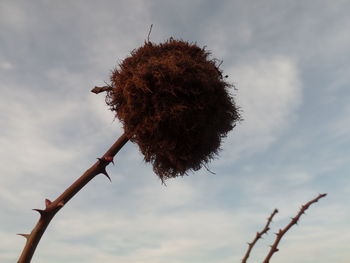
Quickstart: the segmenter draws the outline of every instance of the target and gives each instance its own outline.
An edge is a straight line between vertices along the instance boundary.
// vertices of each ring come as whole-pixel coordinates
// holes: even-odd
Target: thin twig
[[[98,87],[97,86],[95,87],[90,91],[96,94],[98,94],[102,92],[114,90],[113,89],[111,86],[108,86]]]
[[[318,202],[318,200],[326,196],[327,194],[325,193],[323,194],[319,194],[318,197],[317,197],[303,205],[302,206],[300,209],[299,213],[294,217],[292,219],[288,225],[284,228],[279,230],[277,234],[276,232],[276,238],[273,244],[272,245],[270,250],[263,263],[269,263],[270,260],[274,253],[278,251],[279,249],[277,248],[279,243],[284,235],[292,226],[297,224],[302,214],[304,214],[307,209],[314,203]]]
[[[242,263],[246,263],[252,249],[256,243],[261,237],[262,239],[262,235],[266,234],[270,229],[270,227],[269,226],[272,221],[273,217],[279,212],[277,211],[279,210],[275,209],[274,210],[271,214],[267,221],[266,225],[265,226],[261,232],[257,232],[255,237],[253,241],[250,243],[248,243],[248,250],[247,250],[245,255],[243,259],[242,258]]]
[[[109,149],[101,158],[98,158],[98,161],[92,166],[79,178],[69,187],[55,200],[51,202],[50,200],[46,199],[45,202],[45,209],[32,209],[39,213],[40,217],[36,225],[33,229],[30,234],[18,234],[26,238],[26,243],[21,255],[17,263],[29,263],[41,238],[50,222],[57,212],[76,194],[92,179],[98,174],[102,174],[110,178],[106,171],[106,167],[109,163],[113,162],[113,158],[124,145],[128,141],[128,137],[124,133]]]
[[[147,42],[150,42],[149,37],[150,39],[150,35],[152,30],[153,24],[151,24],[148,34],[147,38]]]

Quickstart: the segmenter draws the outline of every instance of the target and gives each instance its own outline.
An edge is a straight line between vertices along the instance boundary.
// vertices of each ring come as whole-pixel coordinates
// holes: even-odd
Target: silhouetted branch
[[[279,210],[275,209],[274,210],[271,214],[267,221],[266,225],[265,226],[261,232],[257,232],[255,237],[253,241],[250,243],[248,243],[248,249],[243,259],[242,258],[242,263],[246,263],[252,249],[257,241],[261,238],[263,234],[267,233],[270,229],[270,227],[269,226],[272,221],[273,217],[279,212],[277,211]]]
[[[50,222],[57,212],[76,194],[92,179],[98,174],[102,174],[106,176],[110,179],[106,171],[106,167],[109,163],[113,162],[113,158],[124,145],[128,140],[128,138],[124,133],[109,149],[101,158],[98,158],[98,161],[91,167],[69,187],[55,200],[51,202],[51,201],[45,198],[45,209],[32,209],[39,213],[40,217],[36,225],[33,229],[30,234],[18,234],[26,238],[26,243],[21,255],[17,263],[29,263],[41,238]]]
[[[319,194],[319,196],[314,199],[303,205],[302,206],[299,212],[296,216],[292,218],[291,222],[284,228],[279,230],[277,234],[276,232],[276,238],[273,244],[272,245],[270,250],[263,263],[269,263],[270,260],[274,253],[278,251],[279,249],[277,248],[279,243],[284,235],[292,226],[297,224],[302,214],[304,214],[307,209],[314,203],[318,202],[318,200],[326,196],[328,194],[324,193],[326,194]]]

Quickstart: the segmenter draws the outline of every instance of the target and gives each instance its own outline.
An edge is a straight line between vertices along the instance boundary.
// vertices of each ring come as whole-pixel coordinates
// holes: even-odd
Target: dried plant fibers
[[[197,170],[210,161],[218,153],[222,139],[235,125],[239,118],[238,110],[233,99],[227,90],[233,86],[226,82],[218,65],[216,59],[209,59],[210,53],[194,44],[170,38],[166,42],[159,44],[154,44],[148,41],[141,47],[133,51],[114,71],[111,76],[111,88],[107,94],[106,101],[123,124],[125,132],[131,141],[138,144],[146,162],[151,162],[155,172],[162,180],[173,177],[185,175],[188,170]]]

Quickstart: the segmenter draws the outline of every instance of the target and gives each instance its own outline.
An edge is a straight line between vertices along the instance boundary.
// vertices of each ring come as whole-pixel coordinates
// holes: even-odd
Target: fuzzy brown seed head
[[[227,91],[231,86],[223,78],[215,59],[209,59],[209,51],[190,43],[172,38],[163,43],[159,44],[147,42],[141,47],[131,52],[131,56],[127,57],[111,75],[111,85],[113,89],[107,93],[106,102],[116,114],[122,123],[125,131],[130,140],[138,144],[146,162],[151,162],[155,172],[162,180],[173,177],[185,175],[188,170],[197,170],[210,161],[218,153],[222,138],[234,127],[236,122],[240,119],[238,111],[233,99]]]

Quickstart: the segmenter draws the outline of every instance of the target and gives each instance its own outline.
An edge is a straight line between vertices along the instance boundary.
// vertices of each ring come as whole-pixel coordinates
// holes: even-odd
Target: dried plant
[[[305,204],[300,208],[300,210],[296,216],[291,219],[290,223],[276,233],[275,232],[276,236],[274,243],[272,244],[270,249],[266,257],[263,262],[264,263],[269,263],[271,258],[273,254],[279,251],[278,246],[282,238],[286,233],[292,226],[297,224],[302,214],[304,214],[307,209],[314,203],[318,202],[318,200],[324,197],[328,194],[319,194],[317,197],[311,200]],[[272,221],[273,218],[278,211],[279,210],[275,209],[270,216],[264,228],[261,232],[257,232],[256,236],[252,242],[248,244],[248,249],[243,259],[242,258],[242,263],[246,263],[252,249],[256,243],[262,236],[262,235],[267,233],[267,231],[271,229],[270,228],[269,226]]]
[[[197,170],[213,158],[218,152],[222,138],[234,127],[239,118],[238,109],[228,91],[231,86],[224,79],[215,59],[209,59],[209,53],[205,49],[186,42],[170,39],[164,43],[157,45],[148,41],[140,48],[132,52],[130,57],[126,58],[114,72],[111,77],[111,84],[104,87],[96,87],[91,91],[95,93],[107,92],[106,102],[116,114],[123,124],[125,132],[100,159],[58,197],[53,201],[45,199],[45,209],[33,209],[40,213],[40,218],[30,234],[19,234],[26,238],[26,244],[17,263],[29,263],[41,238],[50,222],[57,212],[93,178],[100,173],[110,178],[106,171],[106,166],[113,161],[114,157],[129,139],[138,144],[145,157],[145,161],[152,163],[155,171],[162,181],[168,178],[186,174],[188,170]]]
[[[136,50],[120,64],[120,68],[115,70],[111,77],[112,89],[108,90],[107,103],[116,114],[123,124],[125,132],[132,142],[137,143],[144,156],[145,161],[152,163],[156,174],[162,179],[184,175],[189,170],[198,170],[215,156],[218,152],[221,140],[235,125],[239,118],[238,110],[227,90],[231,85],[225,81],[215,59],[209,59],[210,53],[194,44],[178,40],[170,39],[164,43],[157,45],[147,41],[143,46]]]

